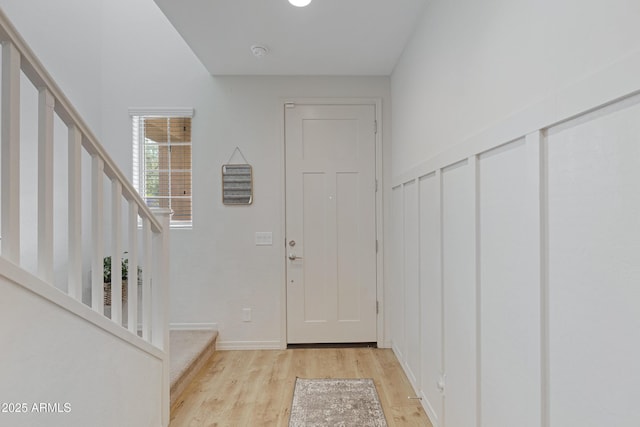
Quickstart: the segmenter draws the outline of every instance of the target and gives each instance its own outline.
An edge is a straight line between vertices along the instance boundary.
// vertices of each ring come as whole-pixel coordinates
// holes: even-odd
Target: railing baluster
[[[92,223],[92,260],[91,264],[92,276],[92,308],[102,314],[104,313],[103,266],[103,244],[104,239],[103,230],[103,223],[104,191],[103,187],[104,169],[104,162],[99,156],[94,155],[92,159],[92,207],[91,211]]]
[[[1,213],[2,257],[16,264],[20,264],[20,66],[21,58],[19,52],[13,43],[3,41],[2,50],[1,115],[2,119],[1,126],[1,176],[2,194]]]
[[[153,311],[152,344],[161,349],[168,355],[170,353],[169,330],[169,277],[170,273],[169,266],[169,237],[170,217],[173,212],[169,209],[154,209],[153,213],[162,225],[162,232],[154,233],[153,244],[154,267],[153,274],[154,282],[151,296]],[[162,389],[163,409],[162,417],[163,425],[167,425],[169,421],[170,393],[170,373],[168,357],[163,363],[163,385]]]
[[[169,265],[169,235],[166,231],[159,233],[154,233],[153,247],[154,262],[152,300],[153,310],[152,343],[162,349],[168,350],[168,301]],[[164,230],[169,230],[170,218],[172,211],[169,209],[154,209],[153,212],[160,222]]]
[[[112,271],[111,282],[111,320],[122,326],[122,184],[116,179],[112,181]]]
[[[129,201],[129,228],[128,232],[129,242],[129,257],[128,302],[128,328],[130,332],[137,334],[138,326],[138,267],[138,244],[137,240],[138,228],[138,207],[135,201]]]
[[[75,126],[68,127],[68,240],[68,257],[68,295],[82,302],[82,200],[82,183],[81,164],[82,136],[80,130]]]
[[[38,124],[38,275],[48,283],[53,283],[54,278],[53,263],[53,141],[54,98],[48,89],[42,88],[39,93]]]
[[[143,274],[142,303],[142,338],[150,342],[151,340],[151,324],[152,320],[151,305],[151,279],[153,267],[152,266],[152,233],[149,219],[145,217],[143,220],[143,257],[144,255],[143,270],[148,273]]]

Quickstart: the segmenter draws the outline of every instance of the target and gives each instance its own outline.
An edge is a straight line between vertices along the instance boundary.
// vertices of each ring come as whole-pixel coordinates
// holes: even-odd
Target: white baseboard
[[[436,413],[434,409],[428,400],[424,392],[420,392],[420,397],[422,397],[421,402],[422,406],[426,413],[433,427],[438,427],[440,426],[438,416],[437,418]]]
[[[434,427],[439,427],[439,420],[431,404],[428,400],[423,390],[421,390],[415,377],[406,363],[403,355],[399,348],[395,343],[391,342],[391,347],[413,389],[417,396],[421,397],[421,404],[433,426]]]
[[[171,330],[218,330],[218,323],[170,323],[169,328]]]
[[[381,348],[385,348],[392,349],[392,342],[389,340],[385,340],[381,343],[378,343],[378,347]]]
[[[402,353],[396,343],[392,342],[391,341],[391,346],[390,346],[394,353],[396,357],[402,366],[404,359],[404,357]]]
[[[279,341],[220,341],[216,343],[216,349],[219,350],[278,350],[282,349],[281,342]]]

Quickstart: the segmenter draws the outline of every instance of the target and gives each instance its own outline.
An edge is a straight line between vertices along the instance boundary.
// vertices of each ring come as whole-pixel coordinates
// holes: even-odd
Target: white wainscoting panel
[[[418,209],[418,185],[415,180],[404,184],[404,267],[405,299],[404,322],[406,346],[406,359],[408,377],[413,384],[417,385],[420,378],[421,361],[420,356],[420,305],[419,272],[419,234],[415,231],[419,230]]]
[[[421,381],[422,393],[426,409],[434,427],[438,427],[442,418],[443,404],[442,392],[437,387],[443,373],[442,316],[441,235],[440,231],[441,211],[441,194],[440,187],[441,173],[439,171],[421,178],[419,182],[420,222],[419,234],[420,238],[420,290],[421,318],[422,377]]]
[[[442,203],[444,306],[444,346],[446,379],[445,394],[445,416],[446,426],[476,426],[476,393],[476,306],[475,231],[475,179],[474,168],[465,160],[443,170],[442,175]]]
[[[640,427],[640,229],[640,56],[635,56],[502,122],[399,174],[394,178],[390,210],[392,215],[391,268],[385,291],[393,303],[390,319],[393,348],[418,393],[434,427]]]
[[[392,265],[391,274],[393,285],[391,288],[391,294],[384,298],[391,303],[391,322],[392,344],[394,350],[399,360],[404,362],[406,353],[405,344],[404,311],[405,295],[403,259],[404,259],[404,214],[403,187],[399,186],[392,189],[392,234],[394,237],[391,248],[391,253]]]
[[[603,426],[634,427],[640,424],[640,268],[640,106],[623,104],[624,108],[608,108],[549,130],[548,141],[548,227],[549,239],[548,268],[549,286],[550,416],[551,426],[575,426],[590,427]]]
[[[539,263],[535,257],[531,257],[530,248],[538,243],[531,240],[529,231],[540,227],[529,214],[528,191],[528,152],[523,138],[522,139],[482,154],[479,160],[479,247],[481,294],[480,312],[481,366],[481,425],[495,427],[539,427],[541,422],[540,299]],[[539,174],[530,179],[539,179]]]

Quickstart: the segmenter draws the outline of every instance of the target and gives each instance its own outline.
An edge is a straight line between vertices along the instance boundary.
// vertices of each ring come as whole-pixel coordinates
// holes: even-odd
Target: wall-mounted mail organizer
[[[230,163],[237,150],[245,161],[245,164],[235,164],[229,163],[222,166],[222,200],[224,205],[250,205],[253,200],[253,182],[252,167],[245,159],[237,146],[229,161]]]

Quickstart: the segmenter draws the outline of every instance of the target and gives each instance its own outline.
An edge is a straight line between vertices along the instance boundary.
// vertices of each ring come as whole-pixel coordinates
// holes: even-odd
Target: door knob
[[[288,256],[289,260],[294,261],[297,259],[304,259],[301,257],[297,257],[295,253],[290,253]]]

